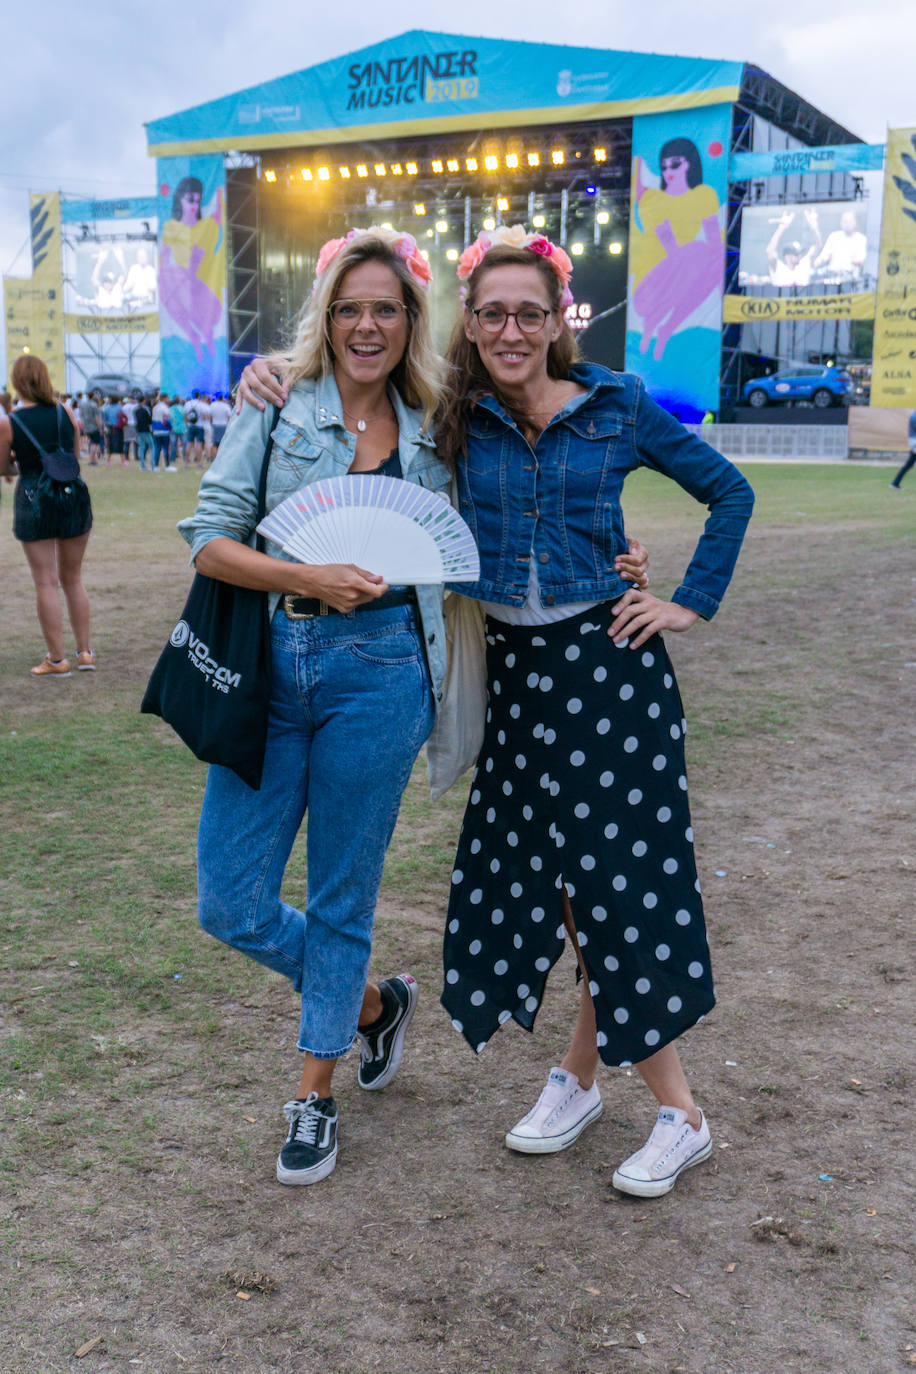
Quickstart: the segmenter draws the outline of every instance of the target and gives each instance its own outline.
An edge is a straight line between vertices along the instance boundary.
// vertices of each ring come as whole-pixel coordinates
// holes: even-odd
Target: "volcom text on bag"
[[[231,688],[240,686],[242,679],[242,673],[221,665],[210,654],[209,646],[200,637],[196,635],[184,619],[178,621],[170,636],[170,642],[176,649],[187,645],[189,662],[211,680],[211,685],[217,689],[227,693]]]

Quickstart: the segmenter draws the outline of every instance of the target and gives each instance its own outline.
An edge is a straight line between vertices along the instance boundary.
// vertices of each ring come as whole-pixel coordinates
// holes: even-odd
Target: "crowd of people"
[[[93,392],[61,397],[63,403],[71,405],[77,418],[82,450],[91,466],[121,462],[125,467],[137,460],[141,471],[176,472],[180,466],[205,466],[213,461],[231,416],[231,405],[222,393],[211,396],[194,389],[187,398],[177,394],[171,396],[158,390],[146,396],[121,397]]]

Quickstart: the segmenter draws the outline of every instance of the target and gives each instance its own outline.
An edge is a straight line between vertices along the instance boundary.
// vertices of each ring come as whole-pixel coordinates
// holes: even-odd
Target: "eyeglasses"
[[[361,300],[345,298],[337,300],[330,305],[328,312],[331,321],[338,326],[351,326],[360,322],[367,308],[373,322],[383,328],[392,328],[400,322],[406,312],[404,304],[394,298],[382,298],[371,300]]]
[[[554,311],[531,305],[525,306],[514,312],[507,311],[502,307],[495,304],[471,310],[482,329],[490,333],[498,333],[503,329],[510,318],[514,319],[520,331],[533,336],[542,329],[548,317]]]
[[[662,160],[660,165],[662,170],[675,170],[683,166],[687,165],[688,161],[686,157],[679,156],[667,158]]]

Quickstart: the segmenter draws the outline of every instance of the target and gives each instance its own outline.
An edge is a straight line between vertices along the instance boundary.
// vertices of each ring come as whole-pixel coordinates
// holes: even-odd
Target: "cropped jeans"
[[[368,973],[375,906],[387,848],[413,764],[434,723],[433,699],[416,612],[412,605],[291,621],[280,605],[272,618],[273,692],[261,789],[255,791],[224,766],[210,767],[199,828],[198,869],[200,923],[210,934],[288,978],[302,998],[298,1048],[319,1059],[336,1059],[347,1051],[355,1036]],[[304,912],[282,900],[281,887],[292,847],[307,813],[307,896]]]

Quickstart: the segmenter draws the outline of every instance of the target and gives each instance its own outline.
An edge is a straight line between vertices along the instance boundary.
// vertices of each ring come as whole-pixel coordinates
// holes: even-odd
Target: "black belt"
[[[402,590],[397,589],[389,591],[379,598],[356,606],[352,612],[338,612],[326,602],[316,598],[301,597],[290,594],[283,595],[281,602],[282,607],[288,618],[294,620],[387,609],[408,605],[414,605],[416,600],[413,586]]]

